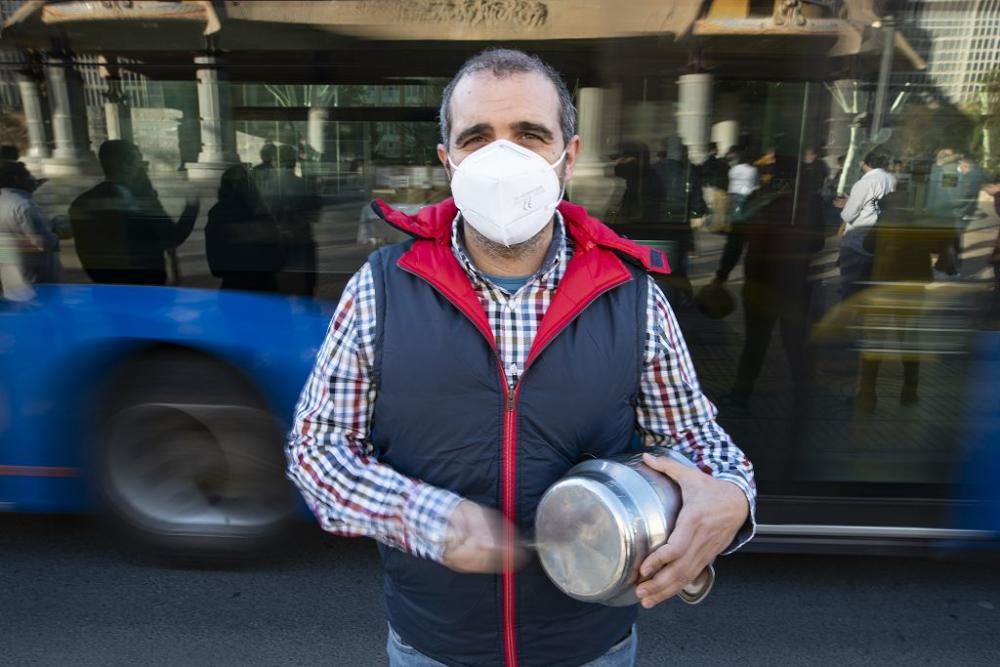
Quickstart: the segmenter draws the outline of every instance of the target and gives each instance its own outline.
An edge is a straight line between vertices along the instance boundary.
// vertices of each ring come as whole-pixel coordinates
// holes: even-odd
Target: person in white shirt
[[[834,201],[834,205],[841,209],[842,224],[838,233],[840,240],[839,264],[841,279],[841,295],[846,299],[861,290],[870,276],[873,260],[873,253],[865,247],[865,238],[879,219],[879,202],[885,195],[895,191],[896,178],[885,169],[888,165],[888,156],[880,152],[872,152],[865,157],[861,165],[863,175],[853,186],[848,197],[840,197]]]
[[[751,194],[758,189],[758,169],[750,164],[743,149],[737,149],[732,152],[735,163],[728,172],[728,191],[730,203],[729,219],[730,223],[741,223],[745,218],[744,206]]]
[[[59,245],[59,231],[66,226],[63,217],[49,218],[33,200],[32,194],[39,184],[22,162],[6,161],[0,164],[0,244],[3,248],[0,264],[0,281],[5,299],[26,300],[33,296],[32,284],[47,282],[57,282],[60,276]]]

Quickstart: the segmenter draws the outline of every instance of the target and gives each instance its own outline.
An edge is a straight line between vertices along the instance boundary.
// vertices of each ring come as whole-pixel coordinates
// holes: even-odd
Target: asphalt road
[[[33,665],[249,665],[384,665],[385,628],[379,595],[381,579],[372,542],[328,537],[304,524],[295,529],[282,556],[228,570],[187,568],[152,562],[134,549],[118,544],[95,521],[74,517],[0,516],[0,664],[13,667]],[[674,600],[640,616],[640,665],[995,665],[1000,657],[1000,563],[997,559],[962,562],[904,558],[785,556],[745,554],[721,561],[717,589],[703,606],[689,607]]]

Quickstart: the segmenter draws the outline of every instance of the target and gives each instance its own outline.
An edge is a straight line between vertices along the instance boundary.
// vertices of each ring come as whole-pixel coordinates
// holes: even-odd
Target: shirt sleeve
[[[334,315],[312,371],[300,397],[286,451],[288,462],[287,473],[325,530],[339,535],[372,537],[386,545],[439,562],[443,555],[448,521],[453,509],[462,500],[456,494],[405,476],[378,461],[368,435],[375,395],[372,374],[375,332],[375,291],[370,266],[366,264],[348,283]]]
[[[705,473],[738,486],[747,497],[750,509],[747,521],[724,553],[731,553],[749,541],[755,533],[756,488],[753,466],[744,453],[716,421],[717,410],[702,392],[688,351],[678,324],[666,298],[650,277],[647,311],[647,324],[644,371],[641,379],[637,413],[638,430],[644,446],[668,446],[682,454],[693,462]]]
[[[41,208],[34,203],[30,203],[21,208],[17,217],[17,221],[22,238],[30,247],[33,252],[45,252],[57,249],[59,245],[58,239],[54,232],[51,221]]]
[[[841,220],[849,225],[856,221],[860,214],[864,205],[868,201],[871,196],[871,187],[866,183],[859,181],[852,188],[847,201],[841,212]]]

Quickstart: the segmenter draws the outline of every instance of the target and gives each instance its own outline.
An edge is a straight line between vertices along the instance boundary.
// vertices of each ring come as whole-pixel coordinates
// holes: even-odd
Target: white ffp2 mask
[[[528,240],[540,232],[552,217],[562,196],[562,186],[555,170],[565,157],[565,150],[555,163],[551,164],[537,153],[509,141],[500,139],[495,141],[471,154],[458,165],[448,159],[454,171],[451,182],[451,189],[454,200],[464,219],[478,232],[491,241],[510,247]]]

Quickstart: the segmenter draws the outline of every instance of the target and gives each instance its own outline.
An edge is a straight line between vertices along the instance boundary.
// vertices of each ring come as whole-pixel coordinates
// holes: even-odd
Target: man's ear
[[[579,156],[581,145],[581,141],[579,135],[574,135],[566,145],[566,154],[564,160],[564,179],[567,184],[571,180],[577,160]]]
[[[444,145],[439,143],[437,146],[437,156],[445,171],[448,177],[449,183],[452,176],[452,170],[449,161],[449,156],[447,147]]]

